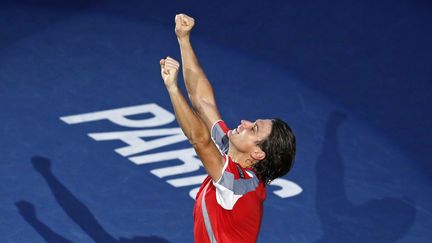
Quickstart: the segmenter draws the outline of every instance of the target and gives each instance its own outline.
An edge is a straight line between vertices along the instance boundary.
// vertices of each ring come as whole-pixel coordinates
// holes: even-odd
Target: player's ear
[[[266,155],[267,154],[263,151],[258,147],[258,148],[251,153],[251,157],[255,160],[260,160],[258,161],[265,159]]]

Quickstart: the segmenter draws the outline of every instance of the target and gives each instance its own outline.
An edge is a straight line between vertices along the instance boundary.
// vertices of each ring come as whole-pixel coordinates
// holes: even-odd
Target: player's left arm
[[[192,110],[181,91],[178,87],[177,80],[180,64],[175,60],[169,57],[160,60],[161,70],[161,75],[171,100],[177,121],[189,141],[193,146],[204,166],[208,174],[214,181],[218,181],[221,176],[224,163],[225,162],[223,157],[213,142],[209,131],[204,123],[194,111]]]

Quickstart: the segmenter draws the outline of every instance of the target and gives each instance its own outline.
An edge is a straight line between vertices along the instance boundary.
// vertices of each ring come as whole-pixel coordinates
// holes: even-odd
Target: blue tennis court
[[[432,242],[432,166],[430,162],[432,117],[430,110],[432,85],[432,5],[426,1],[335,1],[331,2],[259,1],[95,1],[20,0],[0,2],[0,126],[1,130],[0,191],[0,242],[193,242],[193,213],[194,197],[205,175],[204,169],[176,122],[171,104],[160,75],[159,59],[168,56],[181,60],[174,30],[174,15],[185,12],[197,20],[191,39],[202,66],[212,82],[221,114],[229,126],[236,127],[241,119],[280,117],[289,123],[297,137],[297,154],[293,171],[268,186],[259,242],[379,242]]]

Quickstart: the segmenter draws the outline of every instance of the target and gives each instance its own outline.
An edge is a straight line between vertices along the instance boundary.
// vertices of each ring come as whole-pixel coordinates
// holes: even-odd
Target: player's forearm
[[[184,81],[188,92],[189,97],[194,108],[199,111],[201,107],[203,102],[214,104],[215,102],[213,91],[212,87],[203,70],[201,67],[191,44],[189,36],[187,36],[182,38],[178,38],[181,54]]]
[[[217,148],[212,142],[209,131],[199,117],[191,108],[180,90],[176,87],[167,87],[168,92],[172,103],[177,121],[189,141],[193,146],[204,167],[209,175],[214,181],[218,181],[220,178],[224,160]]]
[[[191,144],[195,145],[200,144],[207,143],[211,141],[209,132],[204,123],[200,119],[196,113],[190,107],[182,93],[177,86],[172,86],[167,88],[175,113],[176,119],[182,130],[188,139]]]

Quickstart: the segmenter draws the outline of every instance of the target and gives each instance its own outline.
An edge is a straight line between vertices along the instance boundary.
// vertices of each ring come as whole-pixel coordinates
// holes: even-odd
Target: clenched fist
[[[178,38],[186,37],[190,35],[190,33],[195,23],[195,20],[191,17],[188,16],[184,14],[177,14],[175,17],[175,32]]]
[[[167,59],[162,59],[160,60],[161,70],[161,75],[165,85],[168,88],[177,86],[177,79],[180,65],[179,62],[174,59],[170,57],[165,58]]]

